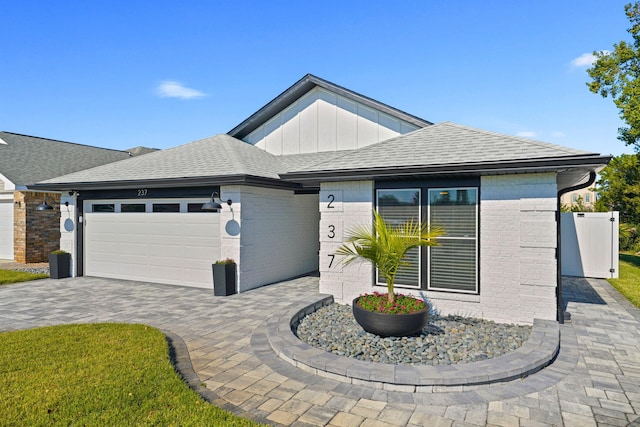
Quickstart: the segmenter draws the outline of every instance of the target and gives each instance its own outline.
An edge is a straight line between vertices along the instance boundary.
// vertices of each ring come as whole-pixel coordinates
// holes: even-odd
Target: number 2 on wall
[[[329,194],[327,198],[329,199],[329,204],[328,202],[327,208],[335,208],[332,204],[335,200],[335,196],[333,194]]]

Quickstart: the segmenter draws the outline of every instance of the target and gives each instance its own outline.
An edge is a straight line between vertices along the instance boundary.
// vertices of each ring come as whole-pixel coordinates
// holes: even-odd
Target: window
[[[377,195],[378,211],[388,224],[395,225],[401,225],[412,220],[421,221],[421,210],[420,189],[399,189],[397,190],[379,190]],[[396,276],[396,285],[403,285],[406,287],[420,288],[420,248],[414,248],[407,253],[407,260],[410,265],[400,267]],[[377,282],[382,284],[386,283],[384,278],[378,277]]]
[[[591,195],[590,193],[586,193],[585,196],[585,201],[586,203],[590,203],[591,201]]]
[[[93,204],[92,207],[92,212],[115,212],[115,205],[113,204]]]
[[[178,203],[154,203],[153,206],[153,212],[159,213],[180,212],[180,204]]]
[[[416,248],[408,253],[409,265],[401,268],[396,277],[396,285],[401,288],[414,288],[438,291],[472,293],[478,293],[478,188],[427,188],[377,189],[377,209],[386,222],[392,224],[402,224],[413,219],[442,226],[447,234],[438,239],[439,246]],[[376,283],[381,284],[385,283],[383,278],[377,276]],[[423,201],[423,194],[428,197]]]
[[[125,213],[134,212],[145,212],[146,208],[146,207],[144,203],[140,203],[132,204],[122,203],[121,206],[121,212]]]
[[[573,194],[572,197],[572,203],[577,203],[578,201],[578,194]]]
[[[438,239],[440,245],[429,249],[429,260],[430,268],[428,286],[428,290],[441,290],[477,293],[477,189],[431,189],[429,193],[429,223],[442,226],[447,234]]]
[[[204,211],[201,209],[204,202],[200,203],[188,203],[187,208],[187,212],[192,213],[206,213],[206,211]]]

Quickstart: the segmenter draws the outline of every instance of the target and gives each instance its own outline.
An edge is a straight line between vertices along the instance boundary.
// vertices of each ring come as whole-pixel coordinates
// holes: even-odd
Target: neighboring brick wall
[[[231,208],[224,203],[221,215],[221,257],[231,257],[238,261],[238,282],[242,291],[283,280],[318,269],[318,196],[314,194],[308,195],[295,195],[293,191],[243,186],[221,187],[221,195],[224,200],[231,198],[233,202]],[[241,233],[234,235],[233,228],[239,229]]]
[[[49,252],[59,248],[60,242],[60,193],[42,193],[21,191],[14,193],[14,207],[14,257],[16,262],[26,263],[47,262]],[[45,196],[48,204],[54,207],[54,210],[41,212],[35,210],[37,205],[42,203]]]
[[[319,205],[321,214],[319,240],[320,238],[320,283],[319,288],[321,293],[332,294],[338,303],[350,303],[357,296],[363,293],[371,292],[373,280],[373,270],[370,263],[353,263],[347,267],[342,264],[343,257],[338,256],[332,257],[338,247],[342,244],[346,232],[352,230],[355,226],[359,226],[372,224],[372,211],[374,204],[374,181],[356,181],[354,182],[333,182],[321,184],[320,199]]]

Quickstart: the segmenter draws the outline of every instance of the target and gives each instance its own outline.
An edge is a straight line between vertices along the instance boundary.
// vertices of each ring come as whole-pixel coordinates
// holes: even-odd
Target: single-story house
[[[59,176],[131,157],[129,152],[102,148],[7,132],[0,132],[0,258],[25,263],[46,261],[48,254],[60,245],[60,212],[59,208],[60,196],[58,192],[38,192],[28,190],[27,185]],[[35,207],[44,201],[56,208],[45,213],[35,211]],[[140,154],[147,150],[141,147],[136,149]]]
[[[534,318],[557,319],[560,304],[557,262],[559,194],[566,189],[586,184],[593,171],[609,162],[609,157],[523,138],[494,133],[447,122],[434,124],[319,78],[308,74],[228,133],[40,182],[32,188],[64,192],[71,214],[61,221],[62,247],[73,253],[76,274],[127,279],[212,288],[211,262],[228,256],[238,263],[238,288],[240,292],[319,269],[321,292],[333,294],[337,302],[349,303],[358,294],[385,289],[370,265],[343,265],[335,254],[347,231],[356,226],[371,223],[373,209],[377,209],[387,221],[400,222],[413,218],[443,225],[447,232],[438,246],[413,251],[410,264],[398,278],[398,291],[428,296],[443,313],[456,312],[500,321],[531,323]],[[223,207],[219,213],[204,212],[200,209],[214,194]]]

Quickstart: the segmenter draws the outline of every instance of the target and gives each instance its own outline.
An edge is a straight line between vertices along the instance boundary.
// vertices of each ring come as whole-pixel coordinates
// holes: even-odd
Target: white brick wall
[[[80,225],[76,223],[76,196],[69,196],[63,193],[61,197],[60,212],[61,210],[60,227],[61,234],[60,241],[60,249],[70,253],[72,262],[71,270],[72,276],[76,277],[76,268],[75,263],[77,259],[76,248],[77,227]],[[65,206],[65,202],[69,202],[69,206]]]
[[[532,323],[534,318],[556,319],[556,262],[555,255],[557,226],[555,221],[557,193],[555,173],[490,176],[482,177],[480,191],[480,295],[431,292],[426,293],[443,314],[458,314],[481,317],[499,322]],[[356,225],[371,223],[374,193],[372,181],[327,183],[321,185],[320,202],[321,219],[320,224],[320,292],[333,294],[336,301],[349,304],[355,296],[373,290],[373,270],[368,263],[345,267],[341,265],[329,267],[330,256],[342,242],[343,233]],[[330,225],[336,226],[333,240],[326,235]],[[328,208],[329,194],[334,196],[333,208]],[[402,289],[404,293],[418,293]]]
[[[556,177],[554,173],[481,177],[480,270],[480,304],[483,317],[493,320],[521,323],[531,323],[534,318],[556,319],[556,264],[555,253],[557,230],[556,220],[557,192]]]
[[[349,303],[358,295],[371,291],[373,280],[373,271],[370,263],[353,263],[345,267],[342,262],[343,257],[338,256],[332,257],[336,249],[342,245],[345,234],[356,226],[372,224],[372,211],[374,204],[374,186],[372,181],[356,181],[351,182],[325,183],[321,184],[319,209],[321,214],[319,239],[320,243],[320,292],[333,294],[336,301],[342,303]]]
[[[231,207],[224,205],[221,214],[222,258],[231,257],[238,262],[238,280],[240,292],[317,270],[318,266],[318,225],[319,219],[317,195],[295,195],[292,191],[243,186],[227,186],[221,188],[221,196],[223,200],[231,198],[233,202]]]

